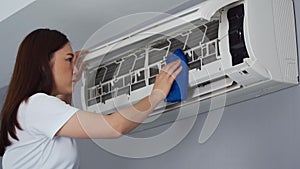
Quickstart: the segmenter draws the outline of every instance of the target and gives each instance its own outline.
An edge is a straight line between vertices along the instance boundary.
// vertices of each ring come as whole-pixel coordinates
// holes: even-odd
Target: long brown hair
[[[7,146],[11,145],[11,141],[9,139],[9,135],[14,139],[18,140],[16,133],[16,127],[21,130],[22,129],[17,119],[17,114],[19,106],[21,102],[26,101],[31,96],[39,92],[50,94],[53,88],[53,84],[54,82],[50,65],[50,61],[54,53],[58,50],[64,47],[69,41],[65,35],[55,30],[45,29],[38,29],[28,34],[25,38],[20,45],[19,48],[13,73],[8,89],[6,97],[1,113],[0,143],[0,156],[3,156]]]

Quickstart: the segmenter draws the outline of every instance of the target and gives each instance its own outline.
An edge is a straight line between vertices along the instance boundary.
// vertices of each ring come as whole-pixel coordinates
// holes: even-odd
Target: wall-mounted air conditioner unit
[[[103,113],[110,113],[120,108],[133,103],[150,94],[156,76],[165,62],[166,57],[176,49],[181,48],[188,59],[189,73],[189,80],[188,99],[180,103],[162,103],[148,118],[159,117],[155,121],[141,125],[137,130],[140,130],[162,124],[174,120],[175,111],[180,107],[189,107],[197,104],[201,104],[197,113],[208,111],[211,99],[217,96],[226,94],[225,106],[272,92],[298,84],[298,65],[293,0],[208,0],[179,13],[161,20],[137,31],[93,49],[85,58],[87,66],[82,77],[81,100],[83,108],[89,111]],[[187,110],[186,117],[191,114]]]

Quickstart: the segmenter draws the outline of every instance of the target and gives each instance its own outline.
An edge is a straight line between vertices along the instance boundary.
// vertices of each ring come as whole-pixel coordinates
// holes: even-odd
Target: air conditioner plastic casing
[[[93,49],[85,58],[87,66],[82,75],[82,83],[80,87],[81,106],[85,110],[99,113],[108,114],[134,103],[151,93],[155,76],[165,63],[165,59],[175,48],[182,48],[189,61],[189,93],[188,99],[180,103],[162,103],[148,116],[157,120],[141,125],[136,131],[152,127],[172,121],[177,117],[176,109],[183,109],[186,113],[182,118],[196,114],[189,112],[189,107],[198,105],[197,113],[207,112],[211,107],[211,99],[220,95],[226,95],[225,103],[213,108],[218,108],[259,96],[298,84],[298,65],[293,0],[208,0],[172,16],[168,17],[134,32]]]

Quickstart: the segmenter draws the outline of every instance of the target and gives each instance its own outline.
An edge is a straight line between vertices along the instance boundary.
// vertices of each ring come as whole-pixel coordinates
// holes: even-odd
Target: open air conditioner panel
[[[162,20],[126,36],[98,47],[86,56],[85,60],[88,64],[82,78],[81,97],[83,109],[90,111],[106,114],[112,113],[118,109],[133,104],[146,96],[150,94],[157,75],[165,64],[165,59],[177,49],[182,49],[188,61],[189,73],[189,82],[188,97],[185,101],[178,103],[162,103],[148,116],[155,116],[163,112],[167,113],[180,107],[195,104],[199,102],[209,105],[208,100],[226,93],[228,105],[234,103],[261,95],[297,84],[298,70],[295,34],[294,29],[290,28],[292,33],[288,33],[278,25],[273,25],[273,21],[293,24],[293,18],[273,18],[272,13],[274,9],[270,5],[277,6],[276,10],[291,11],[292,6],[288,5],[278,8],[282,4],[274,0],[259,1],[247,0],[208,0],[176,15]],[[257,13],[259,3],[264,3],[265,6],[271,8],[264,10],[260,9]],[[203,107],[199,112],[207,111],[209,107]],[[265,23],[265,27],[256,23],[258,23]],[[260,12],[265,15],[254,15]],[[263,47],[256,44],[264,44]]]
[[[87,107],[96,106],[100,106],[103,112],[109,112],[109,108],[103,108],[114,105],[108,102],[113,102],[124,94],[132,104],[133,103],[150,94],[156,76],[165,64],[166,57],[177,49],[183,49],[188,61],[189,70],[192,72],[200,72],[204,69],[206,65],[216,62],[221,59],[219,40],[219,27],[221,20],[221,11],[217,11],[210,21],[206,21],[201,18],[194,20],[190,23],[185,23],[174,28],[172,27],[168,30],[158,35],[156,34],[151,37],[144,39],[140,43],[145,45],[127,51],[93,68],[89,72],[88,78],[86,81]],[[243,4],[242,4],[228,11],[229,14],[239,16],[236,18],[230,17],[229,28],[229,32],[238,33],[244,33],[238,31],[242,25],[239,20],[243,20]],[[206,82],[202,82],[195,76],[190,76],[190,90],[193,91]],[[242,51],[236,46],[245,46],[238,39],[234,41],[233,50]],[[201,94],[194,92],[187,100],[191,100]],[[117,49],[112,51],[116,53]],[[235,59],[232,59],[236,65]],[[132,97],[134,92],[134,100]],[[236,39],[234,37],[230,39]],[[110,106],[105,106],[107,104]]]

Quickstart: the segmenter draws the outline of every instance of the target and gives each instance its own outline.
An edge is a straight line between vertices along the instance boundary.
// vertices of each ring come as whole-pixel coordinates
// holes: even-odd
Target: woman
[[[165,99],[175,78],[180,72],[182,68],[179,61],[172,62],[164,67],[157,77],[151,94],[130,107],[120,110],[109,115],[105,115],[83,111],[69,105],[74,84],[78,79],[73,78],[78,74],[78,70],[75,66],[79,55],[77,51],[74,55],[67,37],[58,31],[46,29],[39,29],[32,32],[24,39],[19,48],[14,70],[11,81],[9,85],[7,96],[1,112],[0,155],[3,156],[2,162],[3,168],[78,168],[77,152],[76,145],[73,138],[116,138],[131,131],[138,126],[157,105],[161,101]]]

